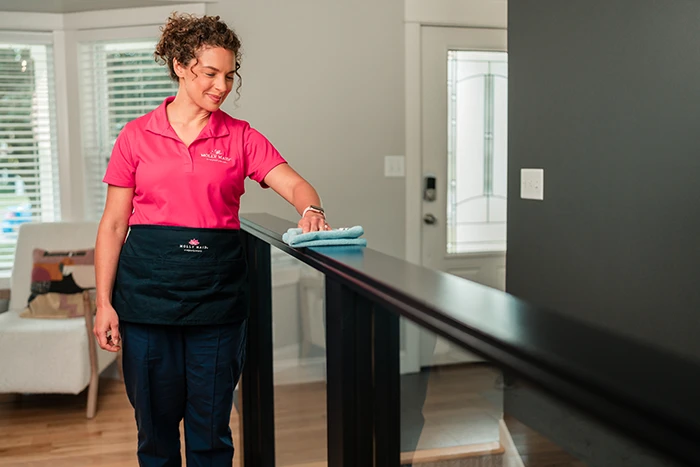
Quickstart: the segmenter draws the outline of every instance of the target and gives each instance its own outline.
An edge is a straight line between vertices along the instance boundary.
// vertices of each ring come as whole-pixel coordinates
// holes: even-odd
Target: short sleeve
[[[262,181],[272,169],[281,164],[286,163],[286,161],[268,139],[258,131],[246,125],[243,136],[244,142],[244,153],[246,172],[246,176],[259,183],[264,189],[269,187]]]
[[[119,134],[114,145],[103,181],[105,183],[121,187],[135,187],[135,165],[132,156],[131,149],[127,135],[127,129],[125,126]]]

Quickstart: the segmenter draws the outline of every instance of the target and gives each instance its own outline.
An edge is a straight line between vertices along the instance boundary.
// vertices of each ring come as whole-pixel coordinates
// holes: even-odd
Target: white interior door
[[[440,27],[421,27],[422,189],[422,265],[454,274],[490,287],[505,290],[506,206],[507,184],[507,32],[503,29],[483,29]],[[421,366],[431,366],[479,360],[475,356],[454,347],[448,342],[429,333],[421,332]]]

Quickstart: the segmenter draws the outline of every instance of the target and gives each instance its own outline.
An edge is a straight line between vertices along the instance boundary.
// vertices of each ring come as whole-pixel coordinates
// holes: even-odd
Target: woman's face
[[[200,107],[210,112],[217,111],[232,90],[236,68],[236,58],[234,52],[220,47],[205,47],[197,53],[197,58],[193,60],[184,67],[179,62],[175,62],[175,70],[180,78],[180,87],[184,89],[191,100]]]

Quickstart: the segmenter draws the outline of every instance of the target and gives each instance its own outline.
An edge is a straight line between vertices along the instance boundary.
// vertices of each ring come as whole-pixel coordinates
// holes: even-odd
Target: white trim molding
[[[64,15],[60,14],[44,13],[8,12],[4,12],[0,11],[0,30],[7,31],[41,31],[50,33],[54,31],[63,29],[63,21]]]
[[[64,15],[64,29],[86,30],[154,25],[164,24],[171,13],[175,11],[201,15],[206,14],[206,3],[190,3],[188,4],[176,4],[164,6],[118,9],[72,13]]]
[[[133,27],[120,27],[100,29],[98,30],[93,29],[76,31],[76,41],[78,44],[86,42],[99,41],[114,41],[136,39],[146,38],[151,37],[156,38],[160,36],[160,25],[153,24]],[[161,22],[164,23],[165,19]]]
[[[59,183],[61,203],[61,217],[63,221],[84,221],[84,207],[85,201],[84,188],[84,166],[81,150],[81,132],[80,125],[75,123],[80,122],[80,109],[78,105],[80,94],[78,79],[78,53],[76,36],[77,31],[54,31],[54,46],[55,56],[63,59],[55,61],[55,72],[56,104],[59,158]]]
[[[420,57],[421,43],[421,25],[417,23],[405,23],[405,130],[406,182],[406,211],[405,215],[406,227],[406,243],[405,260],[417,264],[421,264],[421,252],[422,248],[420,231],[421,225],[421,183],[422,177],[421,140],[421,61]]]
[[[72,170],[71,155],[75,146],[70,135],[71,128],[70,121],[70,102],[78,102],[73,100],[74,96],[68,96],[74,87],[70,85],[70,77],[75,75],[74,68],[68,65],[74,63],[69,56],[69,51],[75,49],[74,32],[58,30],[53,33],[53,40],[54,56],[62,58],[54,61],[56,108],[56,121],[58,152],[58,164],[61,216],[62,220],[74,220],[75,211],[72,206],[74,200],[71,187],[76,182],[71,178]]]
[[[38,32],[16,31],[12,31],[0,30],[0,41],[7,43],[14,43],[38,45],[51,45],[53,42],[52,32]]]
[[[471,27],[507,29],[507,0],[405,0],[405,23],[418,23],[422,25]]]
[[[504,465],[510,467],[525,467],[521,456],[515,445],[511,434],[504,419],[499,420],[499,432],[500,444],[505,450],[504,455]]]
[[[206,3],[173,3],[172,5],[92,11],[62,14],[48,13],[18,12],[3,12],[0,6],[0,31],[27,31],[50,32],[65,30],[84,30],[164,24],[167,18],[172,12],[176,11],[202,15],[206,14]]]

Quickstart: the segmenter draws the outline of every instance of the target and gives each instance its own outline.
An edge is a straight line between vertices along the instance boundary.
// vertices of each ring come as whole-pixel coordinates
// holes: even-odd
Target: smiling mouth
[[[221,102],[222,98],[221,96],[216,96],[209,94],[208,93],[208,97],[214,102],[217,103]]]

